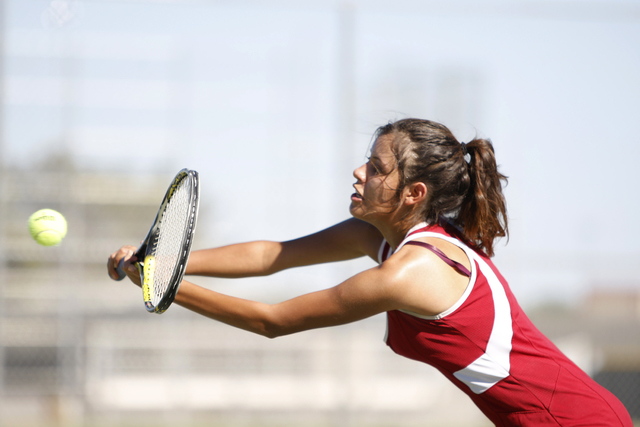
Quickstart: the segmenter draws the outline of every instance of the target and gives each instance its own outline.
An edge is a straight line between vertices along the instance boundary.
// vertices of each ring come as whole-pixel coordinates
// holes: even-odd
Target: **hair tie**
[[[471,157],[469,153],[467,148],[467,144],[463,142],[461,142],[460,145],[462,150],[463,156],[464,159],[467,164],[469,164],[471,160]]]

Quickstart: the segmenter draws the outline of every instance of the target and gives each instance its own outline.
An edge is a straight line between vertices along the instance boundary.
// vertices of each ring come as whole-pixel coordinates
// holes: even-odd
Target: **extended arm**
[[[428,316],[440,313],[453,305],[460,298],[468,282],[468,278],[458,273],[434,254],[414,246],[405,247],[381,265],[358,274],[335,287],[307,294],[276,304],[267,304],[224,295],[201,287],[184,280],[175,299],[175,303],[202,315],[242,329],[272,338],[310,329],[339,325],[359,320],[386,311],[401,309]],[[125,247],[124,266],[127,276],[140,287],[140,277],[134,265],[133,247]]]
[[[237,244],[192,252],[186,270],[186,275],[194,275],[231,278],[268,275],[289,268],[352,259],[367,255],[375,259],[382,239],[381,235],[375,227],[356,219],[350,219],[319,232],[294,240],[283,242],[259,241]]]
[[[173,303],[205,316],[236,327],[271,338],[311,329],[338,325],[355,321],[389,310],[398,308],[392,290],[401,288],[393,285],[395,276],[383,265],[365,271],[332,288],[307,294],[276,304],[268,304],[225,295],[199,286],[187,281],[183,281]],[[135,266],[134,247],[124,247],[124,270],[131,281],[141,287],[140,277]]]
[[[377,267],[354,276],[336,287],[303,295],[277,304],[270,304],[242,299],[217,293],[184,280],[174,302],[195,312],[226,324],[271,338],[291,334],[305,330],[333,326],[353,322],[379,313],[397,308],[391,295],[390,296],[380,277],[380,268]]]
[[[276,304],[267,304],[224,295],[184,281],[175,299],[175,303],[200,314],[233,326],[271,338],[311,329],[333,326],[353,322],[386,311],[401,309],[428,316],[438,314],[449,308],[460,298],[468,283],[468,278],[460,274],[432,253],[416,247],[407,247],[381,265],[362,272],[331,288],[307,294]]]

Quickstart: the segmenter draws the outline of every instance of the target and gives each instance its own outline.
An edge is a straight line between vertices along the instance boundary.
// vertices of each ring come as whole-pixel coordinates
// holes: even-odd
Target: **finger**
[[[117,280],[121,280],[128,275],[127,274],[131,272],[131,268],[136,268],[132,264],[135,260],[134,252],[130,249],[128,249],[123,257],[121,257],[115,270],[117,274]]]
[[[118,275],[116,271],[117,261],[116,262],[117,257],[117,253],[114,253],[109,256],[107,263],[107,268],[109,277],[113,280],[118,280]]]
[[[129,276],[130,275],[136,275],[136,277],[139,273],[139,271],[135,264],[132,263],[127,266],[126,270]]]
[[[116,252],[111,254],[108,259],[107,264],[108,274],[111,279],[116,280],[122,280],[124,277],[124,273],[119,271],[119,267],[122,268],[122,261],[127,257],[131,259],[134,254],[134,247],[126,245],[122,247]]]
[[[123,260],[122,265],[122,270],[126,275],[133,283],[139,286],[141,285],[141,280],[140,271],[137,264],[137,258],[133,252],[127,255]]]

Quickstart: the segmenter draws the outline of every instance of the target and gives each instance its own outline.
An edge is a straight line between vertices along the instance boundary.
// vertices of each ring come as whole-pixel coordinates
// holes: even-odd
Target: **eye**
[[[375,160],[373,160],[369,157],[367,158],[368,160],[367,165],[368,173],[373,176],[382,174],[382,172],[378,166],[377,165]]]

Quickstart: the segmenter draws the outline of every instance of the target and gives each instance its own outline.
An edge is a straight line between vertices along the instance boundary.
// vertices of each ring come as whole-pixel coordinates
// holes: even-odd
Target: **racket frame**
[[[140,275],[143,293],[144,304],[147,312],[161,314],[165,312],[173,302],[181,284],[190,253],[198,217],[200,194],[199,173],[185,168],[179,171],[168,188],[160,206],[153,224],[143,241],[134,254],[137,259],[136,266]],[[168,286],[163,296],[155,306],[152,302],[150,284],[145,279],[146,274],[152,273],[155,268],[150,265],[151,260],[146,259],[153,252],[152,249],[157,243],[164,213],[174,192],[185,179],[190,180],[192,185],[188,205],[188,223],[185,231],[182,236],[181,249]],[[121,260],[118,271],[120,281],[125,275],[122,269],[123,260]],[[145,264],[152,270],[145,273]]]

